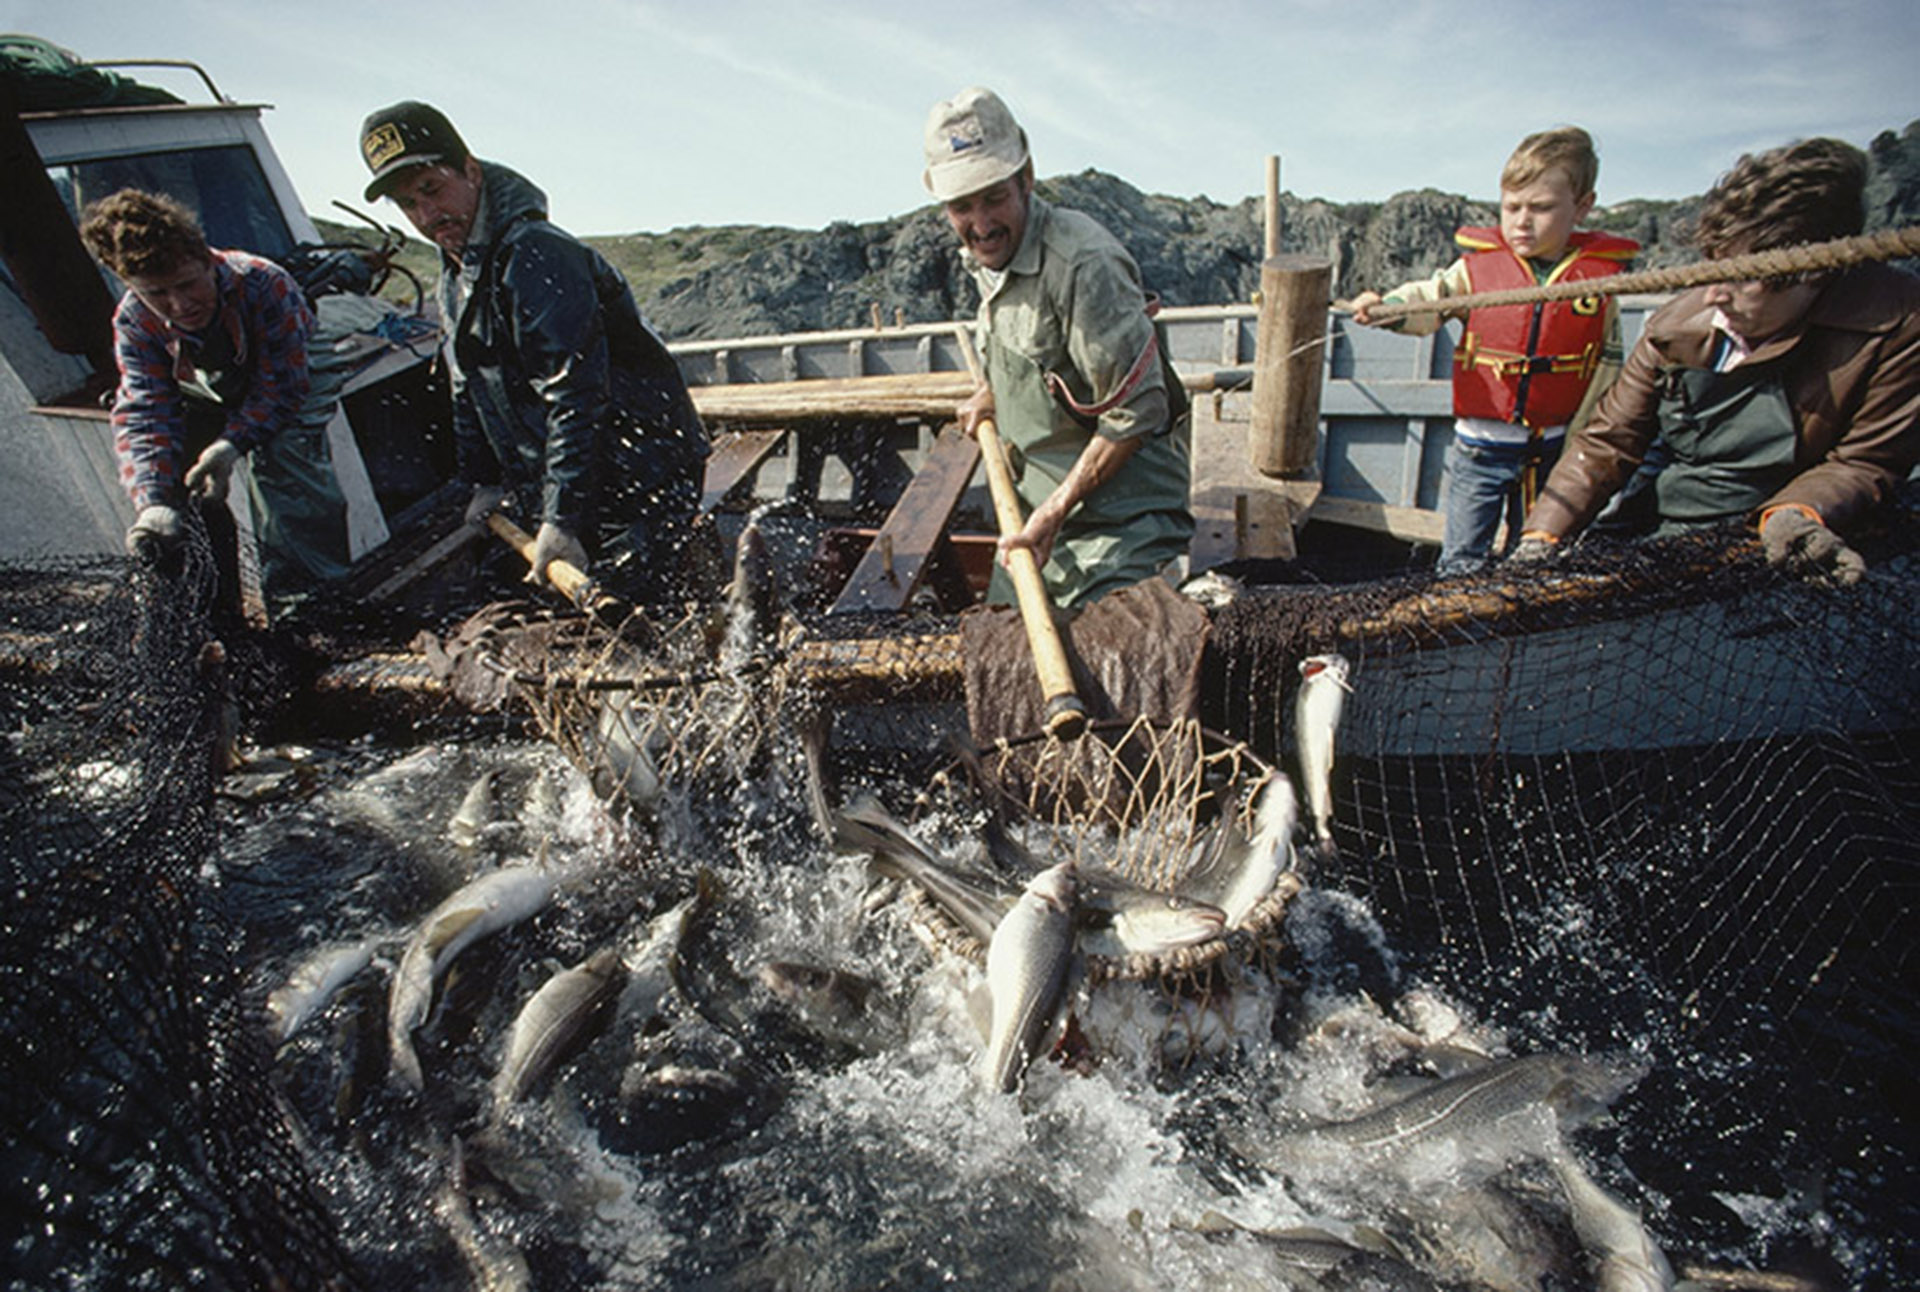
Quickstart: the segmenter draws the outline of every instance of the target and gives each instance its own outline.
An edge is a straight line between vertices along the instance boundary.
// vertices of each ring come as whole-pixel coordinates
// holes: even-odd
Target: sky
[[[1524,133],[1567,123],[1587,127],[1600,149],[1599,203],[1700,194],[1742,153],[1818,134],[1863,144],[1920,116],[1920,0],[1454,0],[1134,0],[943,4],[892,0],[474,0],[376,5],[358,0],[0,0],[0,30],[44,37],[86,59],[188,59],[203,66],[228,99],[273,105],[265,125],[308,211],[337,217],[335,199],[365,208],[357,135],[366,113],[401,99],[424,99],[448,113],[476,155],[520,169],[548,192],[555,221],[579,234],[659,232],[686,225],[767,224],[802,228],[886,219],[922,206],[920,132],[931,104],[975,83],[997,90],[1027,130],[1041,177],[1098,168],[1149,192],[1232,203],[1264,191],[1266,157],[1281,157],[1281,187],[1302,197],[1371,202],[1417,187],[1494,198],[1501,163]],[[141,73],[193,101],[206,101],[191,73]]]

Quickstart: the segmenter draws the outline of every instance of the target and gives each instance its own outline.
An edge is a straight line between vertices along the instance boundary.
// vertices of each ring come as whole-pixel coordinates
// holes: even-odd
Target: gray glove
[[[1524,565],[1544,564],[1558,556],[1559,546],[1555,541],[1540,534],[1524,534],[1505,559],[1509,562]]]
[[[125,542],[129,556],[143,560],[153,560],[165,556],[178,548],[184,537],[183,519],[179,510],[167,505],[149,505],[141,510],[134,523],[127,531]]]
[[[226,498],[233,469],[240,455],[237,447],[229,440],[217,439],[202,452],[192,468],[187,472],[184,483],[188,490],[197,492],[206,499],[217,502]]]
[[[1858,583],[1866,572],[1865,560],[1826,526],[1797,507],[1784,506],[1767,514],[1762,523],[1760,535],[1765,558],[1770,566],[1818,582],[1848,585]]]
[[[496,485],[480,484],[475,486],[463,518],[465,524],[472,527],[483,528],[489,515],[498,509],[505,498],[507,492],[501,487]]]
[[[564,561],[583,573],[588,569],[589,561],[586,551],[577,538],[552,522],[543,522],[536,536],[527,582],[537,584],[547,581],[548,566],[555,560]]]

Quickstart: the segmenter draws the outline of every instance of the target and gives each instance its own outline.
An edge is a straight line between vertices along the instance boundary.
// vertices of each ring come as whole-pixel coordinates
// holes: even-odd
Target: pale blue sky
[[[998,89],[1027,128],[1042,176],[1097,167],[1152,192],[1233,202],[1262,190],[1266,154],[1281,154],[1283,187],[1303,196],[1372,201],[1419,186],[1492,197],[1503,158],[1522,133],[1568,122],[1588,127],[1600,143],[1600,202],[1701,193],[1741,152],[1819,133],[1865,142],[1920,115],[1920,0],[1474,0],[1119,0],[1109,3],[739,0],[470,0],[460,4],[253,0],[0,0],[0,30],[43,36],[87,58],[186,58],[201,63],[229,98],[274,104],[266,125],[309,210],[359,199],[365,178],[354,144],[365,113],[400,98],[423,98],[449,113],[478,155],[512,164],[549,190],[556,220],[582,234],[657,231],[688,224],[763,223],[802,227],[885,218],[921,206],[919,136],[931,103],[975,82]],[[175,73],[149,77],[182,93],[198,84]]]

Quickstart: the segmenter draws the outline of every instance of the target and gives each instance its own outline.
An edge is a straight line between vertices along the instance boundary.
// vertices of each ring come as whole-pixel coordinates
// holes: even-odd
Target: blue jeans
[[[1494,555],[1493,543],[1504,513],[1508,523],[1507,546],[1516,541],[1527,504],[1522,493],[1522,476],[1529,462],[1537,461],[1541,482],[1559,456],[1564,439],[1523,444],[1481,444],[1455,439],[1448,446],[1444,468],[1447,484],[1442,548],[1435,571],[1442,576],[1469,573],[1485,566]]]

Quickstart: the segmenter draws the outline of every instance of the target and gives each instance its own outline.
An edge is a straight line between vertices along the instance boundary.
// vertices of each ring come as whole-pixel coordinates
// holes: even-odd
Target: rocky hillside
[[[971,314],[976,299],[939,210],[931,206],[891,220],[806,231],[750,226],[703,227],[590,239],[628,277],[645,312],[669,339],[704,339],[866,325],[876,304],[885,320],[940,321]],[[1169,305],[1214,304],[1248,300],[1257,286],[1263,225],[1259,201],[1250,198],[1236,204],[1144,194],[1119,178],[1092,170],[1040,181],[1039,190],[1051,201],[1088,212],[1116,234],[1139,262],[1146,284]],[[1331,256],[1339,296],[1433,272],[1449,257],[1454,228],[1497,218],[1493,204],[1429,190],[1400,193],[1380,203],[1338,204],[1283,195],[1283,249]],[[1870,146],[1869,228],[1920,222],[1920,120],[1900,132],[1884,131]],[[1698,200],[1629,201],[1595,211],[1592,224],[1638,239],[1645,249],[1639,268],[1682,263],[1694,258],[1688,242]],[[414,244],[407,260],[430,281],[433,259],[425,246]]]

